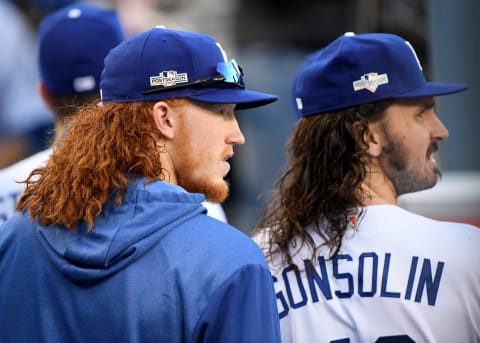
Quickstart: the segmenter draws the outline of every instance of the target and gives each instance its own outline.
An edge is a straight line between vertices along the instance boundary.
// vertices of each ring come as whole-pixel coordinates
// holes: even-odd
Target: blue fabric
[[[29,220],[27,215],[16,214],[0,228],[0,342],[256,342],[279,342],[278,317],[272,281],[261,252],[251,239],[233,227],[207,216],[201,203],[204,195],[187,193],[182,188],[162,182],[155,182],[145,186],[143,178],[132,183],[121,206],[107,205],[103,215],[96,219],[93,232],[87,234],[83,224],[69,231],[62,227],[43,227]]]

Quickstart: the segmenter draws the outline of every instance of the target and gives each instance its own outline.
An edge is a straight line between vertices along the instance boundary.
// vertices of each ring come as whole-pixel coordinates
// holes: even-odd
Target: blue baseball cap
[[[393,34],[375,33],[363,34],[345,33],[324,48],[317,51],[307,57],[296,76],[293,89],[294,105],[294,110],[298,118],[342,109],[389,98],[399,99],[434,96],[456,93],[466,90],[469,86],[462,84],[453,84],[426,82],[420,62],[411,44],[403,38]]]
[[[110,50],[124,40],[125,36],[118,17],[114,9],[102,8],[84,4],[75,4],[60,9],[45,17],[40,24],[38,33],[39,49],[39,59],[40,77],[47,90],[55,94],[72,95],[95,91],[99,91],[100,77],[103,67],[104,58]]]
[[[202,102],[212,103],[237,104],[236,109],[242,109],[262,106],[275,101],[279,98],[274,95],[247,90],[245,86],[242,70],[234,60],[228,60],[225,52],[219,43],[209,36],[201,33],[190,32],[166,29],[162,27],[157,27],[131,37],[111,51],[105,59],[105,65],[101,79],[102,103],[120,103],[154,101],[176,98],[187,98]]]

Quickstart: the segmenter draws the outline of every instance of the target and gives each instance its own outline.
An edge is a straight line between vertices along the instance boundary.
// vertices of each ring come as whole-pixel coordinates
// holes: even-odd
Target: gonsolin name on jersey
[[[412,256],[408,273],[403,284],[399,284],[398,278],[394,285],[389,281],[391,273],[390,267],[392,254],[387,252],[383,255],[383,266],[379,262],[379,256],[374,252],[364,252],[355,259],[350,255],[346,254],[337,255],[329,264],[322,255],[317,260],[318,264],[314,266],[310,260],[303,260],[304,268],[291,266],[285,268],[273,278],[275,285],[278,309],[280,318],[286,317],[290,308],[295,309],[305,306],[309,302],[318,302],[321,295],[328,301],[334,298],[350,298],[356,295],[362,297],[372,297],[376,296],[390,298],[401,298],[419,303],[425,302],[431,306],[435,306],[445,263],[440,261],[435,263],[429,259]],[[331,277],[337,280],[336,284],[342,285],[341,289],[334,289],[330,284]],[[349,271],[356,262],[359,271],[355,275]]]

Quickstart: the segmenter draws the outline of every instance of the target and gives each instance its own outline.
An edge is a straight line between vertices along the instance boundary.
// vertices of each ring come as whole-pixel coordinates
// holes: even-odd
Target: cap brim
[[[419,88],[395,95],[394,98],[405,99],[403,98],[408,98],[425,97],[446,95],[461,92],[469,88],[469,86],[465,84],[455,84],[443,83],[427,82]]]
[[[232,104],[236,104],[236,110],[248,109],[266,105],[278,100],[278,96],[270,94],[247,90],[245,89],[233,88],[231,89],[219,89],[201,94],[188,95],[187,97],[193,100],[210,103]]]

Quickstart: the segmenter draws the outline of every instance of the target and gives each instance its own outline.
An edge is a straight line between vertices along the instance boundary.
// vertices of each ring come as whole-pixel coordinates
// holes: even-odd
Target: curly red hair
[[[128,175],[146,176],[147,181],[157,180],[165,180],[165,171],[162,167],[160,156],[161,148],[157,142],[158,133],[152,115],[153,102],[143,103],[107,104],[102,106],[90,105],[81,107],[73,120],[67,128],[67,133],[54,144],[53,154],[45,167],[35,169],[25,181],[26,189],[20,198],[16,209],[22,211],[28,209],[31,220],[37,217],[42,225],[58,224],[71,228],[80,222],[86,222],[91,230],[95,217],[100,215],[113,190],[120,190],[114,202],[120,205],[128,185]],[[178,100],[170,101],[172,105],[178,104]]]

